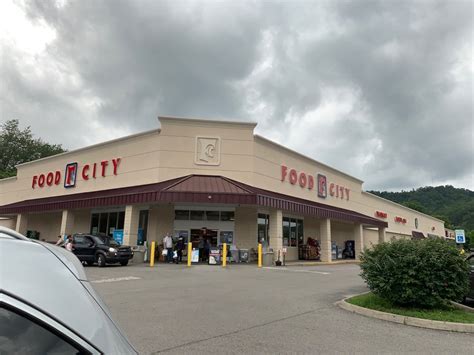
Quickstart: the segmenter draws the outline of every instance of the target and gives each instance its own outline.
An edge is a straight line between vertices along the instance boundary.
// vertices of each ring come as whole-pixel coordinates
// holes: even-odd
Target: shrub
[[[410,306],[418,306],[430,308],[445,304],[451,300],[460,300],[466,295],[469,289],[469,267],[465,259],[454,246],[441,239],[428,239],[424,240],[398,240],[386,243],[382,243],[361,253],[361,275],[372,292],[396,304]]]

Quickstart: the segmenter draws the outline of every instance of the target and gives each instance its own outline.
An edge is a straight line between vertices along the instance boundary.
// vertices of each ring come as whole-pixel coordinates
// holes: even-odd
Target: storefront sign
[[[286,165],[281,165],[281,181],[283,182],[287,181],[293,185],[299,185],[301,188],[311,190],[315,187],[315,180],[314,176],[305,172],[299,172],[295,169],[291,168],[290,170]],[[336,198],[344,199],[349,200],[350,189],[340,185],[333,183],[329,183],[329,195]],[[318,173],[317,178],[317,189],[318,197],[323,198],[327,198],[328,186],[326,176]]]
[[[380,211],[376,211],[375,214],[376,217],[381,218],[387,218],[387,213]]]
[[[406,219],[402,217],[396,216],[394,219],[395,222],[404,224],[408,222],[407,221]]]
[[[96,179],[98,176],[105,177],[108,170],[112,168],[113,175],[117,175],[117,171],[122,158],[115,158],[111,160],[104,160],[100,162],[96,162],[79,166],[77,162],[69,163],[66,166],[64,176],[64,187],[67,188],[75,187],[78,173],[80,170],[83,181],[87,181],[91,178]],[[59,185],[62,179],[62,173],[59,169],[55,171],[52,171],[33,176],[31,186],[33,189],[48,186]]]

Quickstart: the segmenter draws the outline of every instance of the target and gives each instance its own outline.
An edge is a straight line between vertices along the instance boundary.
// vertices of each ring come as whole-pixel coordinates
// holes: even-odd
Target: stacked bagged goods
[[[300,246],[299,251],[299,259],[302,260],[319,260],[320,258],[320,248],[319,243],[316,239],[310,238],[308,238],[307,243],[308,244]]]

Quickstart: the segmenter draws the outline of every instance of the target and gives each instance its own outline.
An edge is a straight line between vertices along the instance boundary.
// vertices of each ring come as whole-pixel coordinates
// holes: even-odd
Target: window
[[[114,212],[109,214],[108,228],[108,232],[107,234],[112,237],[115,230],[116,229],[118,229],[117,226],[118,213]]]
[[[75,236],[74,237],[74,244],[81,245],[86,245],[87,243],[86,237],[85,236],[77,235]]]
[[[298,245],[303,245],[304,243],[304,227],[303,220],[297,220],[297,231]]]
[[[137,240],[137,245],[143,245],[144,243],[147,239],[147,233],[148,217],[149,211],[147,210],[141,210],[139,214],[139,222]]]
[[[234,221],[234,212],[232,211],[221,211],[220,215],[221,215],[220,221]]]
[[[297,228],[296,230],[297,224],[295,219],[290,219],[290,246],[292,247],[296,247],[297,245]]]
[[[99,214],[97,213],[93,214],[92,213],[91,220],[91,227],[90,232],[93,234],[97,234],[99,229]]]
[[[189,210],[175,210],[175,220],[189,220]]]
[[[206,211],[207,220],[210,221],[219,221],[219,211]]]
[[[233,232],[231,231],[221,231],[220,234],[220,244],[226,243],[229,244],[233,244]]]
[[[258,222],[257,239],[257,243],[261,243],[268,246],[269,244],[269,215],[265,214],[258,214],[258,219],[257,224]]]
[[[285,217],[283,219],[283,246],[289,246],[290,236],[290,219]]]
[[[193,220],[203,220],[205,215],[205,211],[190,211],[190,219]]]
[[[106,234],[107,234],[107,227],[108,217],[108,213],[100,213],[99,222],[99,233]]]
[[[9,354],[90,354],[89,352],[68,342],[67,340],[29,319],[14,312],[9,309],[4,308],[0,308],[0,334],[2,334],[2,353]]]
[[[296,247],[304,243],[304,233],[303,220],[285,217],[283,219],[283,246]]]
[[[124,226],[124,222],[125,212],[123,211],[118,213],[118,218],[117,229],[119,230],[123,230]]]

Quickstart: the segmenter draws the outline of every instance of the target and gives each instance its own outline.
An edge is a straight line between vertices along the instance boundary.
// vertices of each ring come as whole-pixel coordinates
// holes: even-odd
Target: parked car
[[[96,263],[100,268],[108,264],[119,263],[123,266],[127,265],[129,261],[133,256],[133,252],[130,247],[121,245],[111,237],[104,235],[80,234],[73,234],[73,252],[81,262],[85,262],[89,265]]]
[[[467,257],[467,260],[470,266],[470,290],[467,296],[468,297],[474,299],[474,253],[471,253],[471,255]]]
[[[30,239],[7,228],[0,226],[0,354],[138,354],[113,319],[106,306],[88,282],[82,265],[74,255],[62,248],[46,243]]]

